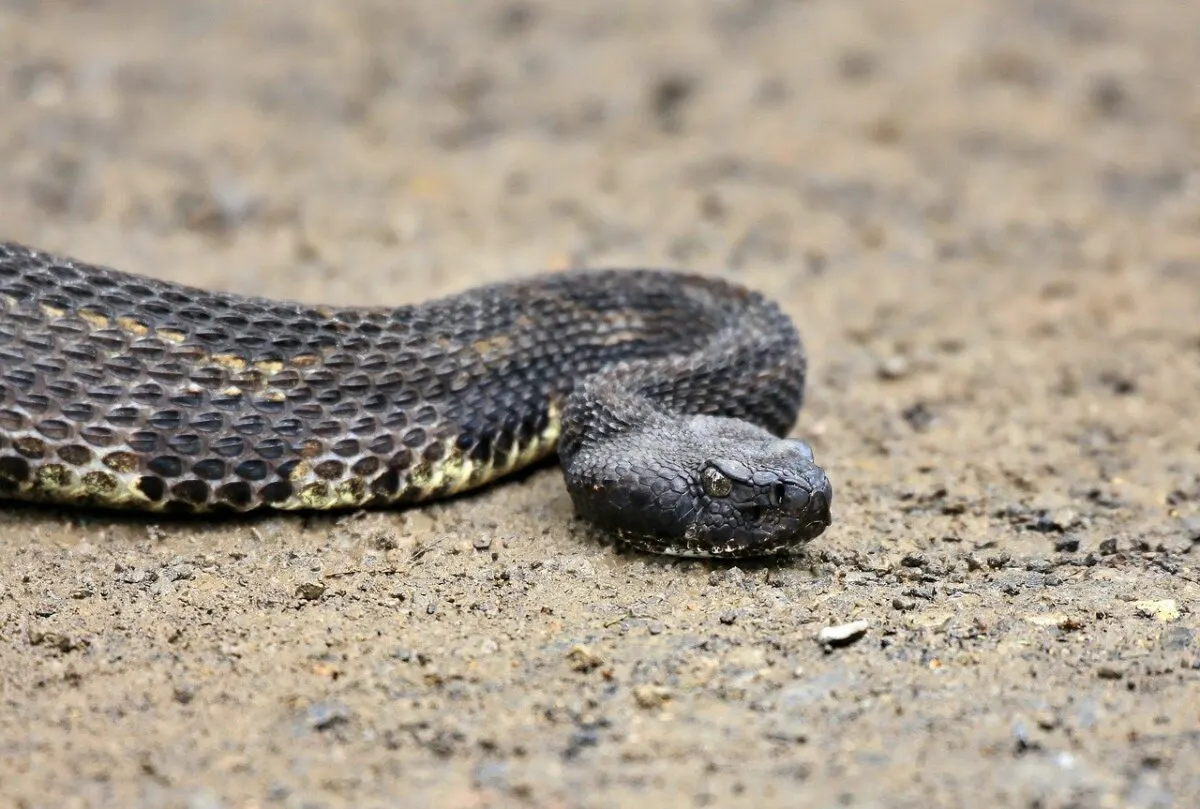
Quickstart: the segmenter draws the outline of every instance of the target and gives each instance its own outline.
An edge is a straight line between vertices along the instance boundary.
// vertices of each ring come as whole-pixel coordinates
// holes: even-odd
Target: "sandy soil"
[[[810,439],[836,485],[835,525],[793,564],[730,566],[656,559],[623,552],[576,521],[554,466],[468,498],[407,512],[215,522],[125,520],[7,506],[0,513],[0,804],[7,806],[857,806],[1188,807],[1200,801],[1200,427],[1200,4],[1153,0],[785,2],[286,2],[0,2],[0,207],[4,236],[164,278],[331,303],[411,301],[493,279],[573,264],[674,265],[730,275],[780,298],[801,325],[812,354],[811,394],[796,433]],[[861,619],[870,629],[844,646],[819,643],[819,629]]]

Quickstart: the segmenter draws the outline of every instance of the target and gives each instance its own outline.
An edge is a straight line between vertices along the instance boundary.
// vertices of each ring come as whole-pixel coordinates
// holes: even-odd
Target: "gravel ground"
[[[147,274],[228,289],[332,303],[409,302],[490,280],[572,265],[672,265],[733,276],[780,299],[801,326],[813,359],[809,398],[795,433],[810,440],[835,483],[834,526],[792,563],[729,565],[645,557],[622,550],[577,521],[553,465],[475,495],[411,511],[219,521],[157,521],[6,506],[0,516],[0,804],[17,807],[657,806],[1190,807],[1200,802],[1200,429],[1200,5],[1159,0],[952,0],[501,3],[153,0],[0,1],[0,212],[6,237]],[[838,640],[819,633],[862,620]]]

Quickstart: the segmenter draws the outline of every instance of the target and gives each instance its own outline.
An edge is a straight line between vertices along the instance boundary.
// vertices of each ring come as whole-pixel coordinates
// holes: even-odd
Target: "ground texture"
[[[621,551],[577,522],[553,465],[473,497],[406,512],[214,522],[142,521],[5,506],[0,516],[0,804],[7,806],[868,806],[1190,807],[1200,803],[1200,171],[1200,4],[1152,0],[784,2],[765,0],[556,3],[93,1],[0,1],[0,213],[5,237],[163,278],[327,303],[408,302],[489,280],[575,264],[669,265],[727,274],[779,298],[800,324],[813,357],[808,400],[795,434],[810,439],[836,485],[835,525],[794,563],[738,566],[662,560]],[[842,645],[819,642],[819,630],[862,619],[869,628]]]

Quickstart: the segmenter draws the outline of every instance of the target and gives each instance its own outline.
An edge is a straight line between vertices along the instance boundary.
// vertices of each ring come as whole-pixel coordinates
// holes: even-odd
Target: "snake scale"
[[[431,500],[480,486],[557,452],[576,514],[642,551],[685,556],[760,556],[798,549],[830,525],[831,485],[806,442],[787,438],[802,402],[807,360],[794,323],[759,293],[717,278],[655,270],[573,270],[487,285],[429,302],[395,307],[325,307],[210,291],[126,273],[10,243],[0,243],[0,497],[62,505],[181,512],[362,508]]]

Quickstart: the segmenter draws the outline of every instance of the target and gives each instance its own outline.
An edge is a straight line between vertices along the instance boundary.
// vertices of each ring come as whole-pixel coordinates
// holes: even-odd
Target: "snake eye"
[[[704,492],[710,497],[721,498],[728,496],[732,490],[732,482],[727,476],[713,466],[706,466],[701,475],[701,481]]]

